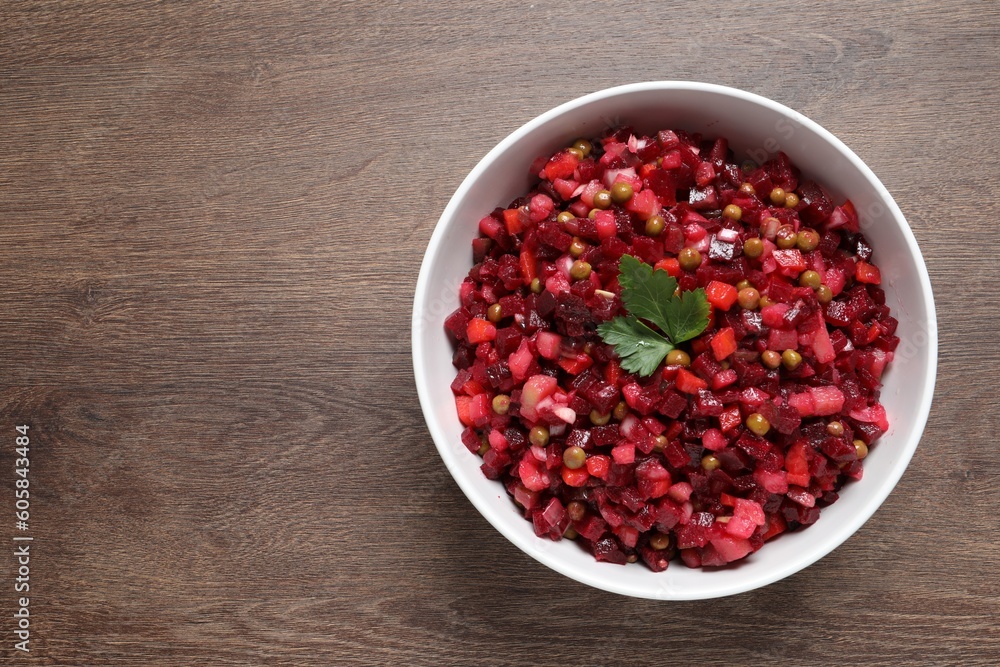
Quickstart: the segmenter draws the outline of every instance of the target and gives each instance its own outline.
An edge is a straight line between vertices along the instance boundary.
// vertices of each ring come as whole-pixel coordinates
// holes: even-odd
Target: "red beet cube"
[[[779,271],[784,275],[792,277],[796,277],[807,268],[806,262],[800,251],[796,249],[790,249],[786,250],[776,250],[771,253],[776,263]]]

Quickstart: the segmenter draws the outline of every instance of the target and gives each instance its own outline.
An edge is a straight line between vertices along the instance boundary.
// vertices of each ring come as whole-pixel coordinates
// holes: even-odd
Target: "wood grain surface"
[[[539,2],[144,2],[27,0],[0,4],[0,544],[0,663],[15,665],[620,665],[1000,665],[999,471],[996,326],[1000,213],[1000,7],[995,2],[679,3]],[[465,174],[500,138],[544,110],[587,92],[626,82],[676,78],[724,83],[765,95],[799,110],[837,134],[872,167],[900,203],[925,254],[937,297],[941,350],[938,391],[923,442],[894,494],[854,537],[818,564],[764,589],[715,602],[667,603],[629,599],[586,588],[534,562],[487,525],[448,476],[421,418],[410,363],[409,314],[419,263],[438,215]],[[14,651],[14,426],[31,425],[31,653]]]

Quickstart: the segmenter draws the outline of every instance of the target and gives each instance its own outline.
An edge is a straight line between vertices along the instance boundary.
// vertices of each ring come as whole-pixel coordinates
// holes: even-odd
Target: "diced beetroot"
[[[667,158],[664,158],[663,168],[650,171],[645,177],[646,187],[658,196],[663,206],[672,206],[676,203],[677,181],[675,175],[668,170],[672,168],[668,166]],[[679,154],[677,162],[679,163]]]
[[[815,504],[815,497],[806,490],[799,487],[790,487],[786,495],[790,499],[806,508],[812,508]]]
[[[841,207],[847,217],[848,221],[846,225],[846,229],[851,232],[856,233],[859,231],[859,218],[855,206],[848,198]]]
[[[480,233],[496,241],[500,238],[501,231],[503,227],[503,223],[491,215],[482,218],[479,222],[479,229]]]
[[[609,211],[598,211],[595,215],[594,220],[598,237],[600,241],[605,241],[614,237],[618,234],[618,227],[613,212]]]
[[[757,387],[748,387],[741,392],[740,398],[740,402],[749,408],[754,409],[758,407],[765,401],[769,400],[770,395],[766,392]]]
[[[527,378],[534,361],[534,358],[527,340],[523,338],[517,350],[508,359],[508,364],[513,378],[517,381],[522,381]]]
[[[601,562],[609,562],[624,565],[627,561],[627,557],[620,549],[615,539],[611,537],[607,537],[598,541],[594,545],[594,555],[596,559]]]
[[[789,249],[787,250],[774,250],[771,255],[776,262],[778,270],[784,275],[791,277],[796,277],[808,267],[800,251],[796,249]]]
[[[595,542],[606,532],[608,527],[606,522],[599,515],[587,513],[582,519],[573,522],[573,526],[577,533],[586,539],[591,542]]]
[[[679,524],[683,524],[687,522],[687,518],[691,515],[685,510],[684,505],[687,504],[689,508],[691,504],[679,499],[662,498],[656,503],[655,520],[655,525],[663,531],[669,531]]]
[[[529,201],[529,217],[532,222],[537,223],[547,218],[554,208],[554,202],[550,197],[544,194],[537,194]]]
[[[749,538],[757,528],[751,521],[744,517],[733,516],[725,525],[725,529],[728,534],[734,537],[741,538]]]
[[[489,422],[491,414],[491,399],[487,394],[483,393],[472,397],[469,406],[469,417],[474,425],[481,428]]]
[[[821,445],[822,451],[839,466],[845,465],[857,460],[857,449],[844,438],[831,437],[824,440]]]
[[[664,392],[663,397],[657,409],[662,414],[672,419],[678,418],[688,404],[686,398],[677,392],[672,390]]]
[[[798,348],[798,335],[796,331],[792,329],[785,329],[773,328],[769,334],[767,344],[768,349],[782,351],[786,349],[792,349],[794,350]]]
[[[622,387],[622,394],[630,408],[634,410],[637,408],[642,394],[642,388],[638,383],[632,382]]]
[[[533,189],[480,219],[471,271],[458,287],[459,307],[444,320],[457,372],[451,387],[466,449],[482,455],[482,475],[502,482],[540,537],[560,540],[570,523],[598,560],[619,563],[638,558],[654,571],[663,571],[675,553],[691,567],[718,567],[746,556],[777,535],[815,523],[821,508],[835,501],[845,482],[863,477],[853,438],[872,445],[889,427],[885,409],[878,403],[880,380],[899,342],[871,245],[861,233],[857,210],[849,200],[836,207],[823,187],[800,177],[787,155],[780,153],[747,176],[732,160],[727,141],[677,130],[644,137],[621,127],[592,142],[596,150],[584,160],[566,148],[532,163]],[[663,365],[653,378],[623,370],[616,347],[605,343],[596,327],[626,312],[617,264],[625,253],[676,278],[681,292],[703,287],[712,310],[708,328],[683,343],[690,365]],[[775,246],[780,225],[816,227],[821,237],[813,251]],[[633,189],[628,202],[592,213],[595,193],[624,181]],[[736,285],[745,279],[772,303],[760,309],[736,308]],[[803,360],[795,369],[764,367],[761,352],[798,349]],[[816,271],[836,298],[819,305],[814,289],[797,284],[805,269]],[[682,270],[677,256],[685,246],[700,251],[704,261],[695,271]],[[774,186],[799,195],[797,207],[772,206],[768,197]],[[772,425],[763,437],[744,427],[745,417],[759,411]],[[586,451],[585,465],[570,469],[562,458],[569,446]],[[754,258],[740,253],[744,240],[761,237],[764,251]],[[649,543],[652,529],[669,534],[672,548],[656,550]],[[573,280],[569,274],[576,259],[591,264],[589,278]],[[536,426],[549,428],[546,446],[532,445],[527,435]],[[664,228],[657,237],[645,233],[646,220],[655,214],[663,217]],[[719,460],[719,468],[707,472],[699,463],[708,451]],[[740,221],[719,216],[730,203],[743,211]],[[829,435],[826,423],[842,420],[844,436]],[[493,410],[496,395],[510,396],[508,409]],[[622,399],[628,408],[623,418],[610,416]],[[586,245],[569,254],[575,236]],[[756,194],[739,191],[749,181]]]
[[[804,392],[800,393],[789,395],[788,401],[791,406],[795,408],[802,417],[808,417],[816,414],[816,408],[814,399],[810,392]]]
[[[564,201],[568,201],[573,198],[575,192],[579,185],[578,181],[559,178],[553,179],[553,187],[557,193]]]
[[[639,547],[639,554],[651,571],[656,572],[662,572],[668,568],[673,552],[665,550],[656,550],[647,545]]]
[[[768,441],[760,437],[754,435],[748,431],[745,431],[736,442],[736,445],[756,460],[765,460],[768,456],[772,448]]]
[[[622,464],[632,463],[635,459],[635,444],[626,442],[614,447],[612,450],[612,457],[615,463]]]
[[[483,454],[483,463],[480,468],[484,475],[489,479],[500,479],[511,464],[512,460],[509,452],[490,449]]]
[[[557,498],[553,497],[549,501],[542,512],[537,512],[532,516],[535,523],[536,534],[540,536],[547,536],[553,539],[560,539],[570,524],[570,520],[565,508]],[[539,527],[543,529],[539,533]]]
[[[692,416],[705,417],[718,417],[724,411],[724,407],[721,401],[712,392],[705,390],[700,390],[692,402],[691,410]]]
[[[733,406],[718,416],[720,427],[722,433],[729,433],[738,427],[742,423],[739,406]]]
[[[739,498],[735,500],[735,507],[734,516],[748,519],[756,526],[761,526],[765,525],[766,520],[764,511],[761,505],[755,501]]]
[[[701,210],[718,209],[718,198],[716,190],[713,186],[709,186],[702,188],[692,188],[689,192],[689,203],[695,210]]]
[[[790,306],[784,303],[775,303],[764,307],[761,311],[762,321],[765,326],[776,328],[784,325],[784,315],[789,310]]]
[[[769,516],[766,530],[761,537],[763,541],[769,540],[786,531],[787,525],[782,515],[780,514],[773,514]]]
[[[541,497],[540,493],[536,491],[532,491],[520,484],[515,487],[513,495],[515,500],[523,507],[526,509],[533,509],[538,506],[539,501]]]
[[[713,165],[709,162],[702,162],[696,167],[694,176],[696,184],[700,187],[704,187],[712,183],[716,175]]]
[[[645,429],[655,436],[662,434],[668,428],[662,422],[654,417],[651,416],[645,417],[640,421]]]
[[[671,485],[670,473],[658,462],[654,459],[647,459],[638,465],[635,472],[640,495],[646,500],[658,498],[666,494]]]
[[[877,379],[881,378],[885,368],[892,355],[892,353],[874,347],[865,354],[861,365],[873,378]]]
[[[833,204],[829,197],[822,187],[812,181],[806,180],[799,186],[799,197],[804,206],[801,212],[803,219],[808,223],[814,226],[818,226],[828,219],[834,210]]]
[[[610,468],[610,458],[603,455],[592,455],[587,458],[586,463],[586,467],[589,474],[595,477],[603,479],[607,476]]]
[[[643,190],[639,192],[636,192],[628,202],[626,208],[629,212],[634,213],[639,219],[644,221],[657,214],[661,208],[660,202],[655,193],[650,190]]]
[[[702,443],[705,448],[711,451],[718,451],[722,449],[727,445],[727,441],[725,437],[719,429],[710,428],[705,430],[702,436]]]
[[[855,409],[850,411],[849,416],[857,421],[874,424],[883,432],[888,431],[889,426],[885,409],[881,404],[876,403],[862,409]]]
[[[445,328],[454,341],[465,341],[468,324],[471,318],[467,310],[460,308],[450,315],[445,321]]]
[[[723,370],[721,365],[714,359],[714,355],[704,354],[699,354],[690,365],[690,370],[695,373],[703,379],[708,380]]]
[[[638,541],[639,531],[634,527],[627,525],[622,525],[613,529],[613,531],[623,545],[628,548],[634,548]]]
[[[691,464],[691,454],[682,446],[678,440],[671,440],[664,450],[664,454],[669,464],[675,468],[681,468]]]
[[[784,470],[778,471],[771,471],[761,468],[757,468],[753,474],[754,480],[764,489],[768,492],[774,494],[783,494],[787,492],[788,488],[787,474]]]
[[[707,544],[711,534],[710,528],[715,518],[709,513],[694,513],[690,521],[676,529],[677,541],[678,548],[685,549],[696,547],[703,547]]]
[[[712,380],[712,388],[715,392],[736,383],[738,379],[738,374],[734,369],[730,368],[717,373]]]
[[[801,425],[801,418],[797,410],[786,402],[780,405],[776,405],[773,413],[770,418],[772,427],[779,433],[789,435]]]
[[[721,558],[723,563],[729,563],[741,559],[751,552],[752,548],[748,540],[730,535],[717,537],[712,539],[711,544],[715,549]]]

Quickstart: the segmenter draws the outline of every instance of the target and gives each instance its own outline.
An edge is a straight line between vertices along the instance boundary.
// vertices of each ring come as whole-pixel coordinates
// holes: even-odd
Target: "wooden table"
[[[734,5],[716,0],[675,7],[594,3],[425,3],[37,2],[0,7],[0,249],[0,540],[30,534],[30,654],[15,651],[16,567],[10,541],[0,557],[0,660],[5,664],[76,665],[590,664],[1000,665],[998,521],[1000,494],[995,326],[999,216],[1000,11],[995,3],[865,2]],[[698,603],[655,603],[590,590],[534,562],[487,525],[450,479],[431,442],[415,397],[409,350],[409,312],[419,261],[444,203],[473,164],[505,134],[557,103],[612,84],[662,78],[713,81],[755,91],[796,108],[836,133],[876,171],[903,208],[924,252],[938,299],[942,353],[937,396],[923,443],[896,491],[859,533],[823,561],[780,583],[733,598]],[[30,425],[30,529],[14,530],[15,426]]]

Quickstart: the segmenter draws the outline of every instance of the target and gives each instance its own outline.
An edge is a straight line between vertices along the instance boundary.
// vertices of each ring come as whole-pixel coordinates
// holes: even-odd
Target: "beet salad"
[[[466,447],[481,456],[484,477],[501,482],[540,538],[574,540],[601,561],[623,564],[640,560],[657,572],[677,557],[688,567],[717,567],[744,558],[780,534],[813,524],[849,480],[861,479],[867,451],[890,426],[879,398],[881,378],[899,341],[870,245],[860,232],[859,217],[850,200],[837,204],[821,184],[804,178],[783,152],[762,165],[736,163],[727,141],[673,129],[639,137],[629,128],[617,128],[598,138],[581,139],[529,166],[538,181],[529,192],[482,218],[472,249],[474,265],[460,288],[461,305],[444,323],[455,346],[453,391]]]

